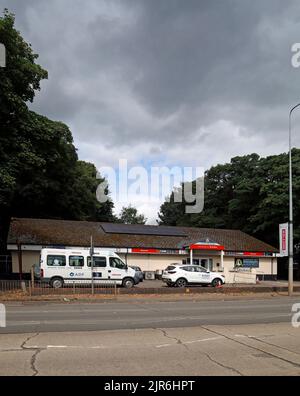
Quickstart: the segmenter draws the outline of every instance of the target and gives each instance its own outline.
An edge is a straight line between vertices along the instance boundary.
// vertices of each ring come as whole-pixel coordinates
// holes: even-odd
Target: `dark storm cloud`
[[[0,0],[0,7],[6,6],[16,13],[17,27],[40,55],[39,62],[49,70],[49,81],[43,83],[42,90],[35,101],[34,108],[50,117],[65,121],[70,125],[82,155],[100,164],[122,155],[137,161],[146,156],[154,160],[163,153],[168,161],[174,162],[182,156],[182,148],[188,141],[192,151],[187,157],[197,159],[197,153],[210,152],[210,156],[202,157],[204,166],[229,159],[231,155],[254,151],[265,153],[284,150],[287,108],[299,98],[300,70],[291,68],[291,44],[300,41],[300,7],[297,1],[261,0],[248,1],[232,0],[121,0],[104,1],[54,0],[9,1]],[[113,155],[96,158],[102,147],[112,149],[117,143],[119,151]],[[100,146],[96,152],[92,151],[95,145]],[[232,139],[236,139],[234,144],[227,144]],[[221,143],[223,151],[218,150]]]

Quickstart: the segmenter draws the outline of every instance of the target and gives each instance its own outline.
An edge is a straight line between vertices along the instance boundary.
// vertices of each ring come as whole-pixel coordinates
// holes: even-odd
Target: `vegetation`
[[[185,214],[186,202],[174,203],[174,193],[171,194],[170,202],[166,202],[161,206],[159,216],[159,223],[166,225],[181,225],[201,227],[229,228],[242,230],[278,247],[278,224],[288,221],[288,154],[282,154],[261,158],[256,154],[232,158],[230,163],[214,166],[205,172],[205,193],[204,210],[198,214]],[[300,149],[293,149],[294,218],[295,243],[300,243]]]
[[[73,142],[73,137],[68,127],[63,123],[51,120],[33,112],[28,109],[27,103],[34,101],[35,91],[40,89],[40,82],[48,76],[47,71],[37,64],[38,55],[34,53],[30,45],[25,42],[18,31],[14,27],[14,15],[5,10],[4,15],[0,19],[0,42],[5,44],[7,56],[6,68],[0,68],[0,251],[5,251],[8,227],[12,216],[35,217],[87,220],[101,220],[106,221],[115,220],[112,213],[113,203],[109,201],[101,205],[96,198],[97,185],[102,181],[96,179],[96,168],[91,164],[79,161]]]
[[[138,210],[134,207],[130,205],[127,207],[123,207],[120,214],[118,221],[121,223],[130,224],[144,224],[148,221],[147,220],[144,215],[138,213]]]

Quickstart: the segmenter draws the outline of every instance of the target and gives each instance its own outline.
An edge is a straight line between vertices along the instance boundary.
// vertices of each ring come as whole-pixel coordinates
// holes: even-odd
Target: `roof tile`
[[[139,235],[120,233],[105,233],[100,222],[58,220],[42,219],[13,218],[11,222],[8,238],[8,244],[14,244],[18,241],[23,244],[36,245],[89,246],[90,242],[90,237],[93,236],[94,245],[98,247],[117,247],[173,249],[177,249],[190,244],[195,243],[207,238],[210,240],[225,246],[226,251],[246,251],[269,252],[277,252],[277,249],[243,232],[238,230],[203,228],[183,227],[174,227],[181,231],[187,237],[179,236]],[[144,225],[145,229],[150,226]]]

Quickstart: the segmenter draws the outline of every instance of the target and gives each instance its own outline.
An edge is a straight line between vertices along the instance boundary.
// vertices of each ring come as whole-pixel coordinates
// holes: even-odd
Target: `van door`
[[[88,276],[86,272],[85,259],[83,255],[77,254],[73,254],[71,253],[68,257],[68,275],[66,278],[66,283],[88,283]]]
[[[118,284],[122,284],[122,280],[127,276],[127,266],[120,258],[116,257],[109,257],[109,267],[108,271],[110,279],[114,280]]]
[[[107,281],[109,278],[109,269],[108,267],[107,256],[95,255],[93,257],[93,275],[95,283],[101,283],[101,281]],[[89,255],[87,258],[87,262],[88,272],[90,280],[91,280],[92,275],[91,270],[91,258]]]

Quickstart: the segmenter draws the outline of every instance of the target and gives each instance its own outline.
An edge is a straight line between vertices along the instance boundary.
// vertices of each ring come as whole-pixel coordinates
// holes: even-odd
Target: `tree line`
[[[204,181],[204,210],[197,214],[185,214],[186,202],[178,203],[174,201],[174,191],[169,198],[169,202],[164,202],[160,209],[159,215],[159,225],[173,225],[238,229],[254,236],[273,245],[278,246],[279,233],[278,228],[279,224],[288,221],[288,205],[289,201],[288,186],[289,179],[288,166],[288,154],[283,153],[262,158],[257,154],[233,157],[229,163],[214,166],[205,172]],[[300,150],[295,148],[292,152],[293,161],[294,227],[295,245],[300,243]]]

